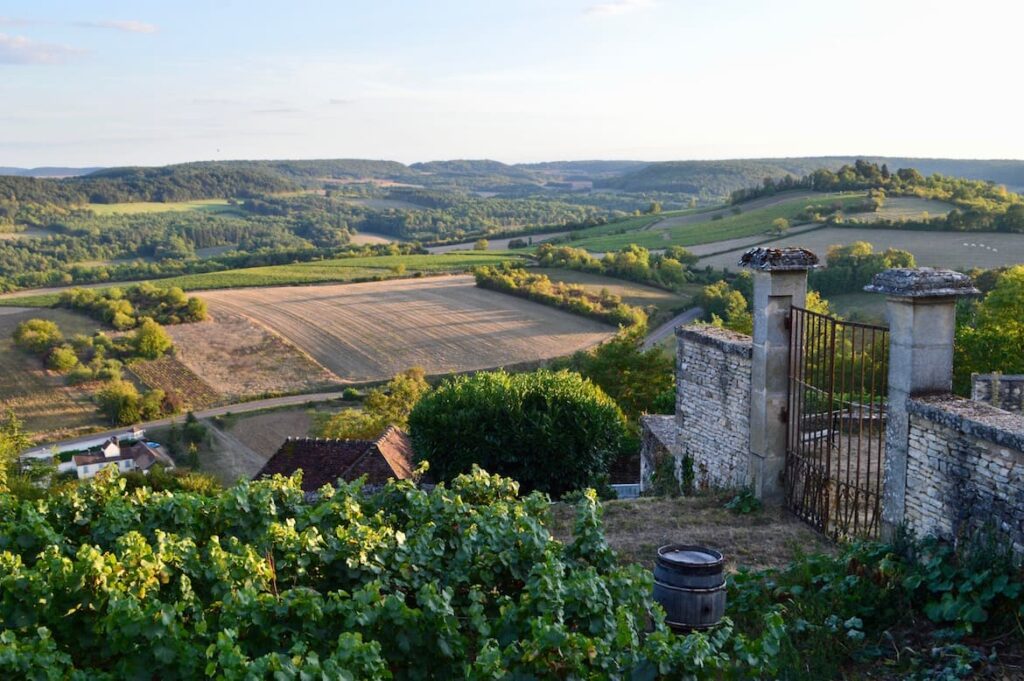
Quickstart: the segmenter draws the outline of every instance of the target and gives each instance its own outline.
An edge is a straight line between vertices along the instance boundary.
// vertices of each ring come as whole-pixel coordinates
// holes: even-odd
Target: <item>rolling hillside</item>
[[[768,159],[745,159],[714,161],[677,161],[653,163],[616,177],[595,181],[595,187],[628,192],[664,192],[693,194],[707,199],[725,199],[732,191],[758,185],[767,177],[779,179],[788,175],[799,177],[821,168],[834,170],[845,164],[851,164],[859,158],[879,164],[887,164],[890,169],[915,168],[926,176],[936,173],[970,179],[987,180],[1006,185],[1011,190],[1024,189],[1024,161],[1010,160],[923,159],[892,157],[859,157],[850,156]]]

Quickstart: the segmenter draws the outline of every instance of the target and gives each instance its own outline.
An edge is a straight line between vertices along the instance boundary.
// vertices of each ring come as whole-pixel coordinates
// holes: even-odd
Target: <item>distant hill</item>
[[[595,187],[628,192],[664,192],[689,194],[707,199],[724,198],[737,189],[758,185],[767,177],[779,179],[787,175],[802,176],[822,168],[835,170],[860,158],[880,164],[886,163],[892,171],[898,168],[915,168],[925,175],[937,173],[970,179],[987,180],[1006,185],[1013,191],[1024,189],[1024,160],[974,160],[855,156],[823,157],[694,161],[676,161],[652,163],[621,175],[596,181]]]
[[[516,164],[516,167],[537,173],[558,177],[565,180],[594,180],[615,177],[651,165],[646,161],[620,161],[589,160],[585,161],[565,161],[545,162],[526,164]]]
[[[326,181],[377,180],[421,186],[429,189],[497,193],[506,196],[530,196],[562,188],[558,183],[582,183],[584,192],[591,181],[595,190],[610,190],[632,194],[664,193],[696,197],[707,202],[727,199],[733,191],[759,185],[767,178],[800,177],[821,169],[835,170],[860,158],[896,169],[915,168],[925,175],[935,174],[996,182],[1014,191],[1024,191],[1024,160],[970,160],[925,158],[833,156],[821,157],[678,161],[652,163],[633,160],[591,160],[512,164],[486,159],[460,159],[423,162],[406,165],[395,161],[358,159],[270,160],[209,161],[154,167],[84,168],[57,167],[35,168],[0,168],[0,187],[7,187],[7,195],[24,198],[49,193],[64,196],[60,202],[79,200],[98,202],[135,201],[164,201],[245,196],[284,191],[301,187],[321,187]],[[60,187],[45,184],[60,183]]]
[[[103,169],[99,167],[76,168],[72,167],[42,167],[32,168],[0,167],[0,175],[43,178],[60,178],[81,176]]]

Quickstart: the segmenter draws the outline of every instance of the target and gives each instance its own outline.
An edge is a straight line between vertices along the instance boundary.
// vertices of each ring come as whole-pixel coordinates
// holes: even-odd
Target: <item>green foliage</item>
[[[638,566],[618,567],[602,535],[599,508],[591,491],[578,504],[575,537],[568,546],[553,540],[545,525],[549,502],[539,494],[517,499],[517,484],[476,470],[428,493],[400,481],[369,497],[356,485],[324,489],[318,501],[305,504],[298,477],[241,484],[222,492],[155,491],[150,484],[127,489],[126,479],[104,473],[94,481],[64,490],[45,502],[19,502],[0,496],[0,674],[5,678],[323,678],[366,679],[603,678],[741,678],[772,676],[783,624],[774,610],[762,619],[767,635],[754,639],[737,634],[729,622],[710,634],[673,635],[665,627],[663,611],[652,602],[650,570]]]
[[[753,326],[752,314],[749,309],[748,299],[744,297],[743,293],[732,288],[728,282],[722,280],[703,287],[695,300],[696,305],[704,309],[704,317],[716,326],[725,327],[740,333],[752,334]]]
[[[481,266],[474,269],[477,286],[514,295],[579,314],[607,323],[627,328],[646,329],[647,315],[643,310],[623,303],[620,297],[603,290],[600,294],[590,293],[584,286],[551,281],[546,275],[532,273],[504,262],[501,266]]]
[[[162,324],[172,324],[201,321],[207,318],[206,303],[197,297],[187,297],[180,287],[163,288],[147,282],[127,289],[113,288],[103,290],[75,288],[61,292],[59,298],[60,306],[84,312],[121,330],[136,327],[146,319],[151,318]]]
[[[752,637],[764,631],[761,614],[776,607],[786,622],[780,641],[778,663],[784,678],[837,678],[849,665],[881,661],[898,677],[963,679],[990,656],[977,646],[983,634],[1021,636],[1016,620],[1024,614],[1020,565],[1014,562],[1008,546],[1000,543],[994,534],[980,533],[978,539],[963,540],[957,549],[931,538],[920,541],[904,541],[900,549],[877,543],[855,543],[843,547],[837,556],[803,556],[783,570],[754,573],[742,570],[729,579],[729,610],[741,631]]]
[[[63,341],[63,335],[55,322],[42,319],[30,319],[18,324],[12,336],[15,343],[18,347],[35,354],[44,355]]]
[[[130,425],[145,420],[152,420],[160,418],[168,411],[167,397],[163,390],[156,389],[140,394],[135,385],[128,381],[117,379],[106,382],[94,395],[98,409],[112,425]]]
[[[66,345],[54,348],[50,353],[46,361],[47,367],[62,374],[67,374],[79,364],[78,358],[73,348]]]
[[[809,280],[809,285],[825,295],[838,294],[861,290],[870,283],[874,275],[886,269],[915,266],[914,256],[907,251],[891,248],[881,253],[875,253],[872,244],[861,241],[843,245],[836,245],[829,248],[826,258],[827,265],[824,269],[812,271]]]
[[[165,329],[152,318],[143,318],[134,335],[133,342],[136,352],[140,357],[151,360],[160,358],[173,348],[173,341]]]
[[[607,252],[603,259],[594,258],[584,249],[543,243],[536,250],[537,263],[543,267],[556,267],[600,274],[665,288],[675,289],[692,279],[688,269],[697,262],[698,257],[681,246],[671,246],[660,254],[653,254],[645,248],[632,243],[615,252]]]
[[[654,469],[651,473],[650,480],[650,492],[656,497],[678,497],[691,492],[684,486],[677,470],[675,457],[669,456],[657,457],[654,463]],[[692,472],[693,462],[687,457]]]
[[[5,493],[9,481],[16,468],[18,455],[30,445],[30,439],[24,430],[23,423],[12,410],[7,410],[4,419],[0,424],[0,494]]]
[[[999,274],[994,288],[977,304],[958,314],[954,365],[955,387],[960,394],[969,394],[971,373],[988,373],[996,371],[1009,374],[1024,373],[1024,265],[1019,265],[1008,269]]]
[[[409,414],[416,404],[430,389],[423,368],[414,367],[396,376],[383,387],[372,390],[365,399],[361,409],[346,409],[317,423],[317,434],[322,437],[345,439],[375,439],[390,425],[405,429],[408,425]]]
[[[568,491],[596,485],[606,476],[610,461],[617,454],[626,429],[626,420],[621,410],[599,387],[574,372],[541,370],[529,373],[484,372],[450,379],[420,400],[409,416],[410,432],[418,459],[430,461],[431,473],[446,481],[468,471],[476,464],[516,478],[527,490],[541,490],[557,496]]]
[[[762,510],[763,506],[761,501],[757,498],[752,489],[748,488],[744,488],[725,504],[725,508],[736,514],[745,515],[756,513]]]
[[[554,362],[553,367],[577,372],[597,385],[615,401],[634,425],[640,415],[647,413],[673,413],[675,405],[674,393],[675,379],[674,358],[661,348],[641,349],[642,335],[634,331],[624,331],[593,349],[577,352],[568,359]]]
[[[108,421],[116,425],[128,425],[139,422],[141,418],[141,396],[135,386],[130,382],[122,380],[108,382],[96,392],[95,398],[99,409]]]

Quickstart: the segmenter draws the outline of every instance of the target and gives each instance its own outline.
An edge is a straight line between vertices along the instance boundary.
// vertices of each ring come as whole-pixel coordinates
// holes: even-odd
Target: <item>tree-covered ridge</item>
[[[900,168],[892,172],[886,163],[881,165],[858,159],[854,164],[841,167],[838,171],[819,169],[801,178],[789,175],[777,181],[768,176],[757,186],[734,191],[730,201],[735,204],[761,197],[798,189],[822,192],[869,190],[877,206],[881,206],[887,196],[910,196],[947,202],[957,206],[948,215],[932,217],[898,220],[877,220],[872,223],[878,226],[896,226],[969,231],[987,231],[1024,232],[1024,198],[993,182],[951,177],[935,174],[925,177],[915,168]]]
[[[66,206],[83,205],[89,203],[111,203],[135,201],[149,201],[164,202],[198,199],[243,197],[294,189],[295,185],[280,175],[266,170],[238,168],[216,163],[195,163],[150,168],[130,167],[105,169],[83,176],[58,179],[46,179],[9,176],[0,176],[0,201],[9,211],[11,203],[36,203]]]

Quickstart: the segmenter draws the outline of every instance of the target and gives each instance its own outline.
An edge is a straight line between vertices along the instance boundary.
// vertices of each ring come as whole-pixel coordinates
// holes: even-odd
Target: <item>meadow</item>
[[[92,212],[99,216],[119,214],[134,214],[199,211],[210,213],[241,213],[240,209],[230,204],[227,199],[204,199],[197,200],[174,202],[135,202],[113,203],[92,203],[87,206]]]
[[[224,343],[219,351],[208,354],[213,369],[220,366],[235,335],[216,330],[217,320],[225,313],[246,317],[275,334],[344,381],[359,382],[383,380],[416,365],[432,375],[452,373],[545,360],[586,348],[612,336],[615,330],[606,325],[522,299],[477,288],[471,276],[449,276],[332,286],[260,288],[212,291],[203,294],[215,321],[176,327],[175,331],[191,325],[208,345]],[[193,371],[210,379],[204,367],[190,366]]]
[[[904,249],[914,254],[918,266],[944,267],[965,270],[976,267],[991,268],[1024,262],[1024,235],[1004,233],[975,233],[903,230],[862,227],[829,227],[771,241],[766,247],[793,246],[807,248],[815,252],[824,261],[829,246],[860,241],[871,242],[876,251],[891,248]],[[740,250],[705,258],[700,261],[701,266],[709,265],[716,268],[728,267],[735,269]]]
[[[651,249],[659,249],[672,245],[691,246],[760,235],[769,235],[774,219],[783,218],[795,223],[796,216],[809,206],[839,202],[845,206],[851,206],[863,201],[865,195],[861,193],[821,194],[808,197],[803,195],[771,204],[761,208],[750,209],[742,204],[724,213],[719,212],[712,215],[725,215],[719,219],[712,219],[711,214],[705,219],[689,220],[677,222],[670,217],[663,222],[652,223],[647,229],[603,236],[586,236],[572,241],[571,245],[594,252],[604,252],[620,249],[632,243]]]

